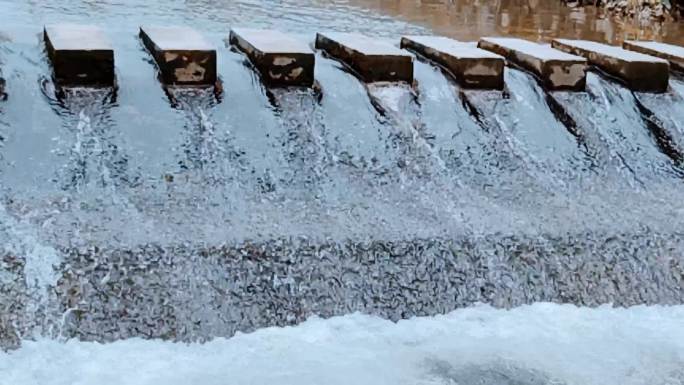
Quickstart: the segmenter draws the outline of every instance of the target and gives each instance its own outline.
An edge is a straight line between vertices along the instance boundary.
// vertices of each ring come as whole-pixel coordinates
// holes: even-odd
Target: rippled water
[[[532,40],[546,41],[556,37],[585,39],[616,44],[631,39],[662,41],[680,45],[684,44],[684,23],[669,18],[665,21],[611,15],[602,8],[590,6],[573,8],[566,5],[561,1],[520,0],[466,1],[422,1],[402,0],[380,1],[350,0],[351,4],[359,5],[420,25],[429,27],[437,33],[463,40],[476,40],[483,36],[515,35]]]
[[[223,47],[230,26],[278,27],[310,41],[317,30],[354,30],[398,41],[402,33],[427,33],[431,30],[351,3],[241,1],[101,2],[2,2],[0,60],[9,98],[0,104],[0,340],[5,347],[34,336],[106,341],[137,336],[198,342],[266,326],[295,324],[314,314],[330,316],[362,311],[393,319],[442,313],[481,301],[505,308],[541,301],[594,305],[678,304],[684,301],[682,165],[684,81],[675,76],[666,95],[635,94],[593,72],[586,93],[546,93],[524,72],[507,68],[505,92],[464,92],[437,68],[416,60],[416,87],[363,85],[337,62],[317,54],[316,75],[321,91],[265,90],[242,55]],[[103,25],[115,48],[119,88],[114,92],[77,89],[57,98],[40,40],[42,23],[85,20]],[[224,93],[162,89],[149,56],[135,36],[138,24],[188,24],[202,31],[217,48]]]

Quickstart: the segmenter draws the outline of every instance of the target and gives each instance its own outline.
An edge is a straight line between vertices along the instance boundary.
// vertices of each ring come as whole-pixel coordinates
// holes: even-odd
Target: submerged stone
[[[217,80],[217,61],[215,48],[206,41],[203,36],[193,29],[185,27],[163,27],[141,26],[140,31],[140,37],[147,48],[157,62],[163,83],[170,85],[214,85]]]
[[[539,44],[516,38],[481,38],[477,47],[502,55],[509,62],[521,67],[537,76],[545,88],[549,90],[561,90],[584,91],[586,83],[586,70],[587,62],[584,58],[555,50],[548,46]]]
[[[632,91],[653,92],[665,92],[668,86],[669,76],[669,65],[666,60],[643,54],[626,50],[619,47],[583,40],[555,39],[552,43],[553,47],[563,51],[587,58],[590,64],[623,81]]]
[[[113,49],[102,30],[96,26],[61,24],[60,25],[46,26],[44,30],[44,39],[48,56],[53,68],[56,84],[70,86],[112,86],[114,82],[114,54]]]
[[[678,71],[684,72],[684,47],[652,41],[626,41],[622,44],[625,49],[661,58],[669,61],[671,68]]]
[[[401,38],[401,47],[415,52],[439,64],[449,71],[463,87],[481,89],[503,89],[504,83],[503,75],[505,62],[502,56],[477,48],[475,44],[461,42],[444,37],[436,36],[406,36]]]
[[[272,30],[244,29],[231,29],[229,42],[245,53],[261,75],[262,81],[269,86],[297,86],[312,87],[314,82],[315,55],[307,44],[284,33]]]
[[[397,82],[401,81],[411,83],[413,82],[413,57],[400,49],[391,45],[363,35],[347,33],[318,33],[316,39],[316,48],[321,49],[331,56],[343,62],[356,72],[365,82],[375,82],[382,81]]]

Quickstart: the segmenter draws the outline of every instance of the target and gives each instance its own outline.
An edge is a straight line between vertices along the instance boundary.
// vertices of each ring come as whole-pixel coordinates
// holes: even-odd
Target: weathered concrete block
[[[262,81],[269,86],[300,86],[309,87],[313,86],[314,80],[315,55],[307,44],[279,31],[250,29],[231,29],[229,42],[245,53],[261,75]]]
[[[662,59],[636,52],[628,51],[619,47],[589,41],[581,40],[555,39],[552,43],[553,47],[560,50],[587,58],[590,63],[609,74],[622,80],[631,90],[646,92],[665,92],[668,86],[669,76],[669,65],[667,61]]]
[[[669,61],[671,69],[684,72],[684,47],[651,41],[626,41],[622,44],[625,49],[661,58]]]
[[[586,71],[587,63],[586,59],[555,50],[548,46],[539,44],[516,38],[481,38],[477,47],[502,55],[510,62],[531,72],[539,78],[545,89],[552,90],[561,90],[584,91],[586,83]]]
[[[164,27],[142,26],[140,30],[140,37],[145,45],[156,61],[160,71],[163,83],[170,85],[214,85],[217,80],[217,68],[216,49],[205,40],[203,36],[193,29],[185,27]]]
[[[388,81],[396,81],[413,82],[413,57],[400,49],[389,44],[359,34],[341,33],[318,33],[316,39],[316,48],[323,50],[333,57],[343,62],[355,71],[365,82]]]
[[[113,86],[115,77],[114,65],[114,51],[101,29],[95,26],[63,24],[44,27],[44,39],[48,56],[52,65],[56,84],[67,86]]]
[[[477,48],[476,44],[460,42],[449,38],[436,36],[406,36],[401,38],[401,47],[415,52],[439,64],[448,70],[465,88],[488,89],[503,89],[504,83],[504,70],[505,62],[502,56]]]

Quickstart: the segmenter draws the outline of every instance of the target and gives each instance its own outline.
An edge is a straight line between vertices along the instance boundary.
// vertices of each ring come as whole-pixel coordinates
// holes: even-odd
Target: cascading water
[[[56,94],[38,33],[42,22],[83,19],[96,5],[73,0],[67,5],[4,4],[11,20],[0,33],[0,60],[9,98],[0,104],[0,347],[19,350],[0,354],[0,384],[49,383],[63,356],[77,363],[96,356],[99,365],[122,351],[139,350],[151,373],[156,370],[149,355],[223,355],[227,360],[255,342],[251,358],[271,362],[275,354],[268,341],[310,348],[321,340],[338,350],[310,351],[335,363],[342,354],[368,358],[380,350],[387,368],[405,363],[406,367],[381,379],[359,359],[320,368],[349,373],[352,383],[499,384],[682,383],[681,306],[684,300],[682,165],[684,82],[675,76],[665,95],[636,94],[592,71],[586,93],[545,92],[529,74],[507,67],[504,92],[463,90],[439,69],[420,59],[415,60],[415,87],[383,84],[364,85],[340,63],[317,53],[315,90],[265,89],[244,56],[223,46],[229,25],[242,23],[292,31],[310,42],[316,29],[358,30],[395,39],[402,33],[427,33],[424,29],[343,4],[174,1],[160,7],[137,1],[101,4],[93,18],[107,27],[115,49],[118,87],[115,91],[81,90]],[[179,11],[217,47],[222,90],[165,89],[159,84],[153,63],[134,35],[138,23],[170,23]],[[630,309],[591,309],[545,304],[502,311],[539,301],[589,306],[660,305]],[[295,328],[265,330],[225,341],[218,339],[267,327],[302,324],[312,315],[343,318],[309,321]],[[588,345],[604,346],[605,369],[586,357]],[[22,360],[43,354],[47,362],[35,378]],[[296,360],[292,383],[314,383],[304,373],[311,368]],[[488,304],[440,316],[390,324],[372,316],[395,320],[448,313],[478,303]],[[645,363],[622,351],[635,344],[653,355]],[[556,349],[573,358],[566,366],[542,359]],[[210,384],[210,374],[223,374],[208,360],[205,374],[185,373]],[[128,340],[138,338],[209,343],[183,348],[160,341]],[[600,339],[607,323],[623,323],[609,342]],[[282,368],[274,368],[274,376],[257,382],[285,382]],[[349,345],[383,329],[368,345]],[[100,346],[69,340],[119,342]],[[111,371],[132,369],[122,363]],[[584,336],[573,328],[593,330]]]

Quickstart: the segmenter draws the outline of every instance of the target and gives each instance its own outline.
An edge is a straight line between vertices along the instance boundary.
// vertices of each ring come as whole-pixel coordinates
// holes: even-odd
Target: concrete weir
[[[527,70],[536,75],[547,90],[561,90],[584,91],[586,83],[586,72],[587,62],[584,58],[555,50],[548,46],[516,38],[481,38],[478,47],[503,56],[510,62]]]
[[[503,77],[505,62],[502,56],[477,48],[476,44],[461,42],[444,37],[436,36],[406,36],[401,38],[401,47],[415,52],[437,63],[449,71],[464,88],[502,90],[505,82]]]
[[[353,69],[366,82],[393,81],[413,82],[413,56],[406,52],[394,46],[363,35],[347,33],[318,33],[316,39],[316,48],[323,50],[331,56],[343,62]]]
[[[623,48],[629,50],[661,58],[669,61],[671,69],[678,70],[676,71],[684,72],[684,47],[657,42],[651,41],[625,41],[623,44]]]
[[[53,68],[56,83],[61,86],[113,86],[115,77],[114,51],[102,30],[96,26],[86,25],[61,24],[44,27],[44,39],[48,56]]]
[[[587,58],[590,64],[623,81],[632,91],[649,92],[665,92],[668,86],[669,76],[669,63],[665,60],[636,52],[629,51],[618,47],[589,41],[581,40],[555,39],[552,43],[553,47],[560,50]]]
[[[154,58],[159,68],[163,83],[169,85],[186,85],[191,86],[214,85],[217,80],[217,62],[216,49],[204,39],[202,35],[193,29],[186,27],[173,27],[141,26],[140,31],[140,36],[145,46]]]
[[[284,33],[272,30],[244,29],[232,29],[230,33],[229,42],[247,55],[260,74],[263,82],[268,86],[296,86],[311,87],[314,83],[315,54],[307,44]]]

